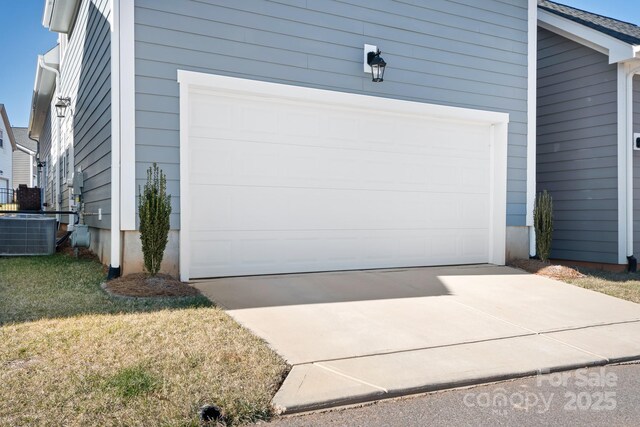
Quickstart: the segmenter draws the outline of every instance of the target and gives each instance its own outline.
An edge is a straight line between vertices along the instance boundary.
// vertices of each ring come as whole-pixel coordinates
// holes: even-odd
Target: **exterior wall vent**
[[[56,244],[55,240],[56,234],[56,222],[55,218],[44,217],[32,215],[16,214],[10,215],[0,216],[0,256],[39,255],[50,255],[55,252]]]

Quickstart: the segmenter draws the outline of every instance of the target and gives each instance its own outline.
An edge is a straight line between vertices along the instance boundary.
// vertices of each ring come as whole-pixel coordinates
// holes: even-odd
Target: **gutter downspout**
[[[55,176],[56,184],[54,185],[55,191],[54,193],[56,210],[60,212],[60,141],[62,136],[61,133],[61,126],[60,119],[56,118],[57,137],[55,142],[56,150],[56,172]],[[38,63],[41,68],[53,72],[56,77],[56,98],[60,98],[60,73],[58,69],[48,66],[44,61],[44,57],[41,55],[38,56]],[[56,220],[60,223],[60,215],[56,214]]]
[[[627,115],[626,122],[626,135],[627,145],[629,152],[627,156],[627,175],[626,198],[627,196],[626,211],[627,247],[626,249],[628,262],[628,271],[633,272],[637,271],[637,261],[634,256],[633,223],[634,216],[633,197],[633,163],[634,151],[632,142],[633,140],[633,130],[634,126],[633,119],[633,79],[636,74],[640,73],[640,65],[629,70],[627,74],[626,85],[626,111]]]
[[[40,187],[40,168],[37,166],[40,162],[40,144],[39,139],[36,139],[31,136],[31,132],[28,132],[28,138],[36,143],[35,161],[36,163],[36,178],[35,187]]]
[[[120,117],[121,113],[120,104],[120,0],[111,0],[111,17],[110,21],[111,37],[111,71],[111,151],[111,202],[110,261],[107,278],[109,280],[119,277],[121,273],[121,234],[120,199],[121,195],[120,186],[120,142],[121,136]]]

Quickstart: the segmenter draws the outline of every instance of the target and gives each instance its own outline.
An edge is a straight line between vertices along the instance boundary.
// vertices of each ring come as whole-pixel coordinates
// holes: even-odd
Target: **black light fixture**
[[[367,52],[367,64],[370,66],[372,75],[372,82],[383,82],[383,78],[385,69],[387,64],[382,57],[380,57],[381,52],[378,48],[374,51]]]
[[[59,118],[64,118],[66,114],[66,110],[68,106],[69,107],[71,103],[71,99],[68,97],[59,97],[58,100],[55,105],[57,116]]]

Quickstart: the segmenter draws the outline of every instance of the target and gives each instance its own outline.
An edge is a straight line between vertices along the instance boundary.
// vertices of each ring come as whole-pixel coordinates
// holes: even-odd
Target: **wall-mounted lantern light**
[[[383,80],[385,69],[387,64],[381,56],[380,57],[381,52],[376,46],[370,45],[365,45],[364,51],[365,53],[365,58],[364,71],[372,74],[372,82],[382,82]]]
[[[68,97],[59,97],[58,100],[55,105],[57,117],[60,118],[64,118],[66,114],[66,110],[70,105],[72,100]]]

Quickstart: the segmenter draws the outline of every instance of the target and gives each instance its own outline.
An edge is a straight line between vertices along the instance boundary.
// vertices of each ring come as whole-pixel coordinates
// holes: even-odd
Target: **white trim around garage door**
[[[181,213],[180,226],[180,278],[184,281],[189,280],[190,250],[188,213],[189,205],[189,154],[190,93],[194,90],[202,89],[229,94],[249,94],[260,97],[310,101],[321,104],[371,108],[400,113],[420,114],[426,117],[448,120],[461,120],[472,123],[491,125],[490,158],[490,219],[489,263],[503,265],[505,260],[507,159],[507,147],[509,114],[503,113],[477,110],[399,100],[272,83],[188,71],[178,70],[178,80],[180,87],[180,206]]]

